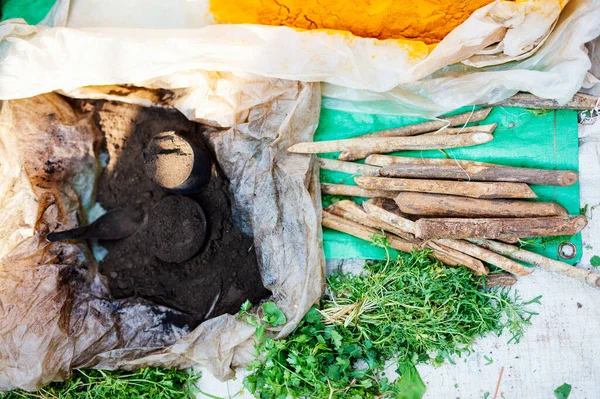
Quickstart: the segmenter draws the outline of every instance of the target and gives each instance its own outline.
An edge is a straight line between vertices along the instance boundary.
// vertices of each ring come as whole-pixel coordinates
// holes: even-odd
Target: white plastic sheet
[[[554,31],[547,35],[561,11],[558,0],[512,2],[498,1],[479,10],[449,35],[429,54],[426,46],[410,45],[405,41],[368,39],[320,31],[301,31],[285,27],[246,25],[210,25],[210,17],[206,15],[206,1],[174,2],[163,22],[158,17],[163,3],[135,1],[110,3],[112,12],[101,2],[59,0],[46,24],[78,28],[36,26],[37,33],[9,24],[0,27],[0,35],[5,38],[0,44],[0,99],[25,97],[54,90],[70,91],[81,86],[115,84],[155,85],[158,77],[162,88],[193,88],[204,71],[248,72],[267,77],[325,82],[324,94],[333,98],[367,102],[363,108],[385,112],[407,112],[415,114],[438,114],[464,105],[497,101],[522,90],[564,102],[580,88],[590,64],[582,45],[600,34],[600,0],[571,0],[564,9]],[[398,101],[385,109],[371,101],[385,99]],[[480,68],[457,63],[462,61],[474,65],[503,63]],[[524,53],[531,56],[519,61],[508,62],[520,58]],[[150,25],[157,29],[138,29]],[[347,106],[331,102],[331,106]]]

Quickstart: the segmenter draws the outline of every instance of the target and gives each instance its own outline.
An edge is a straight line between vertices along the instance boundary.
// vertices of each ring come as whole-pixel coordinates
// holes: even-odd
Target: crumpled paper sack
[[[164,322],[172,310],[141,300],[112,300],[87,243],[48,243],[44,237],[50,230],[72,228],[85,221],[94,201],[92,195],[100,166],[95,153],[101,140],[92,122],[77,115],[62,97],[52,93],[26,99],[3,101],[0,113],[0,222],[0,391],[16,388],[37,389],[50,382],[67,378],[74,367],[120,368],[129,369],[145,366],[179,367],[204,366],[220,378],[232,377],[231,367],[243,364],[252,358],[254,328],[230,315],[223,315],[205,322],[191,332]],[[324,287],[324,258],[321,241],[320,212],[321,207],[317,171],[309,157],[287,154],[285,149],[297,142],[311,140],[318,122],[320,106],[319,85],[288,81],[213,74],[209,83],[228,89],[194,104],[235,121],[229,129],[214,131],[207,136],[228,179],[237,214],[252,233],[263,283],[273,294],[272,298],[287,316],[289,322],[274,333],[288,335],[310,307],[321,297]],[[237,109],[218,108],[221,102],[238,104]],[[234,99],[243,92],[248,101],[239,103]]]

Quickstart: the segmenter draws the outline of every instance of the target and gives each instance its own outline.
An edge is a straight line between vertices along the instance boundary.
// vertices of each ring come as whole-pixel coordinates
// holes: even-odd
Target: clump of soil
[[[198,230],[199,217],[193,206],[172,206],[178,200],[168,200],[160,205],[160,216],[153,213],[161,200],[174,195],[167,192],[152,181],[144,172],[143,151],[153,136],[161,132],[168,131],[186,132],[186,138],[196,140],[202,137],[203,126],[188,120],[176,110],[148,108],[125,104],[99,101],[91,101],[95,106],[95,118],[105,138],[105,146],[110,158],[99,179],[96,198],[105,209],[124,208],[135,218],[142,221],[136,233],[122,240],[100,242],[109,252],[100,264],[100,270],[107,278],[111,293],[115,298],[140,297],[185,313],[192,329],[206,318],[226,313],[235,313],[247,298],[254,303],[269,295],[261,281],[252,239],[236,228],[232,220],[228,183],[216,164],[213,164],[211,180],[203,192],[185,197],[194,201],[203,209],[206,220],[206,236],[197,252],[192,248],[199,243],[192,239],[184,245],[188,252],[197,253],[192,258],[178,263],[177,248],[181,239],[180,234],[168,234],[169,229]],[[193,143],[198,146],[203,145],[200,141]],[[164,256],[156,257],[157,252]]]

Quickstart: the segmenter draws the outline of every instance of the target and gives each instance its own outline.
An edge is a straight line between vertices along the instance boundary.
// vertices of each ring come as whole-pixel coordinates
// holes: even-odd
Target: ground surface
[[[524,337],[518,345],[507,344],[509,337],[489,336],[478,341],[471,356],[457,360],[456,365],[446,364],[438,368],[428,365],[417,366],[427,388],[425,398],[485,398],[486,391],[490,393],[489,398],[493,398],[502,366],[504,370],[497,398],[524,398],[533,399],[554,398],[553,390],[566,382],[572,385],[571,399],[600,399],[600,357],[597,352],[600,345],[600,291],[582,283],[537,269],[533,274],[518,281],[515,287],[525,299],[542,295],[542,305],[536,308],[540,314],[532,319],[532,326],[528,327]],[[583,231],[584,252],[581,267],[595,269],[589,265],[592,255],[600,255],[600,122],[590,126],[580,126],[580,155],[581,207],[588,205],[589,226]],[[226,398],[240,392],[244,370],[239,370],[237,379],[222,384],[206,371],[199,384],[203,391]],[[328,261],[328,272],[336,271],[340,267],[347,271],[360,269],[362,261],[356,260]],[[253,397],[247,393],[235,397],[241,399]],[[198,398],[206,397],[199,393]]]

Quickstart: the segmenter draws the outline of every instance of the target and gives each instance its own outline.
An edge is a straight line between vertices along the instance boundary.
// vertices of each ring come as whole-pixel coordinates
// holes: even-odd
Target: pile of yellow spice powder
[[[310,30],[315,29],[326,29],[347,31],[359,37],[383,39],[408,39],[419,40],[428,44],[438,43],[449,33],[468,18],[474,11],[494,1],[491,0],[313,0],[210,0],[210,10],[216,23],[235,24],[257,24],[277,26],[286,26]]]

